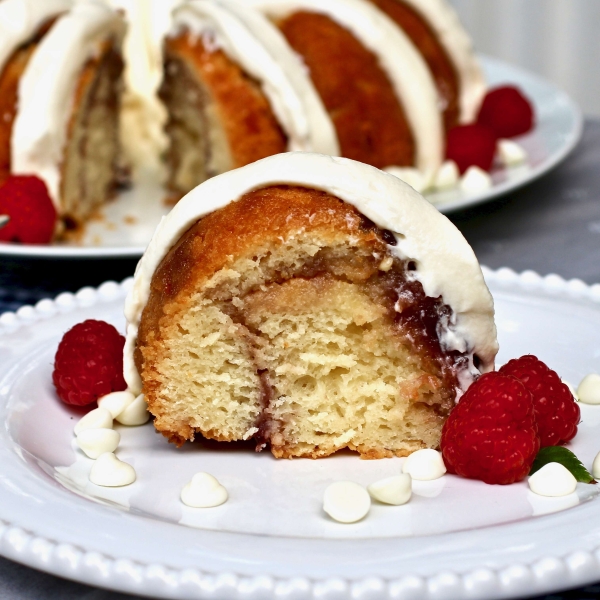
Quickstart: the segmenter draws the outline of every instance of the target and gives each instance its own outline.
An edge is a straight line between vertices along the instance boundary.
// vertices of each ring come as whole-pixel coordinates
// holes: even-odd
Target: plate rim
[[[596,539],[593,548],[572,551],[564,555],[550,554],[531,563],[523,562],[500,568],[468,568],[463,572],[444,570],[432,575],[402,575],[395,579],[380,577],[347,578],[337,577],[319,579],[299,576],[278,576],[256,571],[254,575],[205,569],[173,568],[167,564],[147,563],[119,557],[118,552],[108,555],[69,543],[68,538],[52,539],[4,518],[0,502],[0,555],[23,564],[63,577],[107,589],[161,598],[202,598],[244,600],[284,599],[339,600],[350,597],[360,600],[391,598],[406,600],[419,598],[437,600],[444,598],[507,598],[556,590],[559,586],[572,587],[596,581],[600,576],[600,539]],[[75,293],[66,292],[51,300],[42,300],[34,306],[23,306],[15,312],[6,312],[0,315],[0,336],[58,315],[122,298],[131,287],[132,277],[120,283],[109,281],[96,288],[86,287]],[[538,292],[563,298],[584,299],[600,306],[600,284],[587,284],[579,279],[567,280],[556,274],[542,276],[530,269],[519,273],[505,266],[495,271],[482,266],[486,281],[510,290]]]
[[[492,200],[498,197],[527,185],[552,170],[570,154],[580,141],[583,132],[584,118],[580,107],[567,92],[550,80],[534,72],[501,59],[481,53],[476,54],[485,70],[487,64],[497,64],[522,78],[533,80],[544,86],[553,88],[556,94],[560,95],[569,107],[574,124],[568,139],[558,152],[553,155],[551,159],[535,168],[530,170],[527,177],[514,181],[506,181],[481,194],[433,205],[443,214],[447,215],[456,211],[470,208]],[[12,258],[59,259],[71,260],[90,258],[100,259],[129,258],[140,258],[147,246],[101,246],[27,245],[0,243],[0,257]]]

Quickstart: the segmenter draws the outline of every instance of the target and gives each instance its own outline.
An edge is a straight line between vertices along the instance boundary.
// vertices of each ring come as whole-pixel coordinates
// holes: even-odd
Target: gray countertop
[[[542,274],[556,273],[566,278],[579,278],[589,283],[600,283],[600,121],[587,120],[582,142],[564,163],[540,180],[498,200],[453,214],[451,218],[472,245],[481,263],[495,269],[506,265],[517,271],[532,269]],[[0,558],[0,600],[78,599],[93,600],[120,600],[130,596],[97,589],[58,578]],[[39,297],[51,297],[57,291],[39,286],[41,271],[46,272],[53,267],[45,262],[38,265],[28,264],[26,268],[12,265],[10,278],[6,267],[4,280],[0,265],[0,311],[14,309],[21,299],[30,303]],[[86,285],[96,285],[105,279],[114,279],[115,266],[109,262],[96,262],[92,270],[78,269],[76,278],[71,270],[70,282],[73,290]],[[600,597],[600,585],[541,597],[547,600],[585,600]],[[134,262],[119,264],[120,274],[124,267],[133,271]],[[28,274],[17,281],[13,275],[19,271]],[[31,282],[36,282],[35,291]]]

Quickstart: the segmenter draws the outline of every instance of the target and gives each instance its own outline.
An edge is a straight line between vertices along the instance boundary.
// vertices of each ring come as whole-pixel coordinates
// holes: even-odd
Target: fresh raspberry
[[[0,187],[0,215],[8,215],[11,219],[5,227],[0,228],[0,241],[9,242],[18,242],[26,244],[46,244],[50,242],[54,233],[57,215],[56,210],[47,190],[45,183],[40,179],[34,176],[10,175]]]
[[[475,124],[452,127],[448,133],[447,137],[446,154],[446,159],[455,161],[461,174],[462,174],[471,166],[477,166],[486,171],[490,170],[492,165],[496,149],[497,138],[491,129],[486,126]]]
[[[111,392],[126,390],[126,385],[123,375],[123,350],[125,339],[113,326],[103,321],[87,320],[66,332],[57,349],[53,374],[53,381],[60,398],[67,404],[82,406],[95,402],[98,398]]]
[[[522,382],[532,395],[535,414],[541,443],[541,447],[563,444],[571,440],[577,434],[577,427],[580,420],[580,409],[567,385],[562,382],[558,374],[533,355],[525,355],[520,358],[511,360],[498,371],[505,375],[510,375]]]
[[[526,133],[533,128],[534,112],[532,105],[519,89],[513,86],[503,86],[488,92],[483,101],[478,115],[477,122],[490,128],[494,131],[498,138],[509,138]]]
[[[495,372],[485,374],[469,388],[450,414],[442,430],[441,447],[444,460],[448,471],[469,478],[478,479],[490,484],[509,484],[523,479],[529,472],[540,446],[531,395],[525,386],[515,378]]]

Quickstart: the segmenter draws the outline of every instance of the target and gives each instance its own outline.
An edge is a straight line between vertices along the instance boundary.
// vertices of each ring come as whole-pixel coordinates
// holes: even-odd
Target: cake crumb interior
[[[342,221],[350,231],[323,229],[299,230],[294,226],[284,235],[277,229],[245,250],[241,243],[238,256],[228,256],[223,266],[201,281],[190,281],[154,314],[157,326],[142,332],[140,345],[143,385],[157,429],[178,445],[197,434],[224,441],[255,438],[259,447],[268,443],[275,457],[324,457],[346,447],[366,458],[405,456],[416,449],[438,446],[442,424],[454,401],[454,379],[447,374],[444,361],[422,322],[416,327],[409,315],[424,313],[424,297],[414,293],[415,285],[406,280],[407,263],[391,255],[383,233],[360,220],[356,210],[333,199],[346,213]],[[186,244],[208,244],[196,231],[173,254],[187,252]],[[398,296],[403,288],[403,298],[414,297],[398,312]]]

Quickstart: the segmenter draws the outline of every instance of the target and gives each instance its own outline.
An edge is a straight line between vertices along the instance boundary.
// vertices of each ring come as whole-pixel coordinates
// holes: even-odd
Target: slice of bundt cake
[[[7,45],[0,39],[0,88],[0,102],[7,118],[0,128],[0,168],[6,173],[38,175],[44,181],[63,221],[68,227],[83,223],[93,210],[110,197],[116,174],[117,160],[119,154],[118,129],[122,63],[120,49],[125,27],[121,15],[99,0],[79,0],[70,8],[70,2],[34,2],[6,0],[0,6],[8,9],[18,26],[19,35],[13,35]]]
[[[130,389],[144,392],[158,431],[178,445],[199,435],[222,441],[255,439],[259,448],[268,444],[276,457],[322,457],[347,447],[366,457],[404,456],[417,449],[438,446],[442,424],[458,397],[479,374],[492,369],[497,348],[492,300],[473,252],[456,228],[414,190],[391,175],[355,161],[305,153],[289,153],[271,157],[207,181],[183,198],[158,228],[137,269],[125,309],[128,322],[124,372]]]

